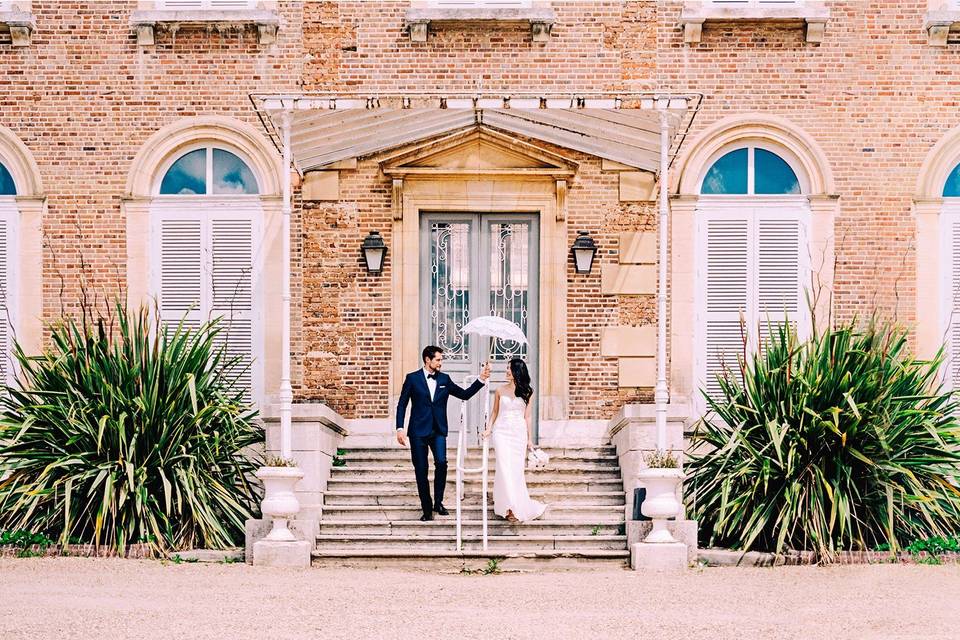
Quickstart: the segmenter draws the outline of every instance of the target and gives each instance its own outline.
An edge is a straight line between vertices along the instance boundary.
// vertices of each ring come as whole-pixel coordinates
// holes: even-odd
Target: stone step
[[[412,463],[409,455],[402,457],[377,458],[345,456],[343,464],[335,465],[334,469],[347,469],[361,467],[367,469],[371,468],[396,469],[412,469]],[[613,469],[618,466],[618,459],[614,457],[599,457],[591,459],[571,458],[551,458],[544,470],[575,468],[598,470]],[[468,468],[480,468],[482,460],[480,456],[471,456],[465,459],[464,465]],[[495,468],[496,456],[492,454],[488,459],[489,468]],[[448,465],[453,466],[454,456],[449,456]],[[430,459],[432,467],[432,456]]]
[[[416,492],[397,491],[391,490],[375,493],[370,493],[363,491],[329,491],[324,494],[325,511],[332,506],[347,506],[351,505],[364,506],[420,506],[419,498]],[[553,491],[537,490],[530,493],[531,497],[551,505],[619,505],[621,509],[625,502],[624,491],[599,492]],[[464,506],[478,506],[480,502],[479,490],[465,496],[463,502]],[[492,494],[488,494],[488,500],[492,501]]]
[[[549,447],[539,447],[551,457],[577,457],[616,456],[616,448],[611,445],[597,447]],[[352,447],[344,449],[345,456],[357,455],[372,456],[381,456],[398,455],[409,459],[409,449],[396,444],[388,447]],[[483,447],[475,446],[466,447],[466,455],[474,455],[479,456]],[[456,452],[456,446],[447,446],[448,457],[453,458]],[[495,451],[494,447],[490,446],[490,452]]]
[[[533,496],[541,492],[570,492],[587,493],[598,492],[609,493],[623,490],[623,482],[620,478],[600,479],[586,479],[574,477],[564,478],[542,478],[537,475],[532,475],[527,478],[527,486]],[[412,476],[405,478],[386,480],[366,476],[358,478],[344,478],[336,474],[332,474],[327,486],[328,491],[333,492],[351,491],[364,493],[368,495],[378,495],[382,493],[404,492],[413,495],[417,495],[416,483]],[[470,475],[465,478],[464,487],[466,496],[479,495],[481,488],[480,475]],[[446,495],[455,495],[455,474],[448,473],[446,488]],[[489,479],[489,491],[492,496],[493,478]],[[433,487],[433,474],[431,470],[430,480]]]
[[[320,520],[319,531],[321,535],[339,535],[360,537],[375,536],[403,538],[410,537],[425,538],[454,536],[456,532],[455,517],[451,515],[423,523],[418,519],[391,521],[361,520]],[[599,517],[593,519],[539,520],[514,524],[498,518],[488,520],[488,535],[493,535],[518,539],[533,536],[577,536],[620,535],[626,531],[622,513],[619,518]],[[478,519],[462,521],[462,532],[464,536],[481,536],[483,523]]]
[[[364,549],[356,548],[334,549],[324,547],[313,550],[313,567],[364,568],[397,568],[435,572],[467,573],[495,571],[500,572],[586,570],[621,570],[629,564],[629,551],[625,549],[612,549],[574,548],[561,550],[491,551],[432,549]]]
[[[564,468],[550,468],[539,470],[527,470],[526,476],[528,483],[537,480],[541,481],[551,479],[561,480],[570,479],[582,480],[603,479],[620,479],[620,467],[598,468],[592,468],[587,465],[576,465]],[[331,479],[343,480],[350,479],[375,479],[383,481],[411,481],[415,480],[413,466],[395,468],[353,465],[353,466],[332,467]],[[448,476],[456,475],[452,464],[448,469]],[[495,471],[491,468],[488,476],[491,482],[495,475]]]
[[[357,461],[365,464],[369,462],[394,461],[410,462],[410,455],[409,448],[397,447],[398,448],[377,450],[365,449],[348,449],[340,456],[349,462]],[[606,462],[616,464],[619,459],[615,452],[610,453],[590,451],[573,452],[559,449],[553,452],[545,449],[551,460],[563,461]],[[481,456],[481,449],[471,449],[464,455],[467,460],[479,460]],[[456,457],[456,449],[447,449],[447,458],[451,460]],[[496,458],[496,449],[492,446],[488,453],[491,460]]]
[[[388,536],[366,535],[320,534],[317,538],[316,551],[321,552],[362,550],[366,552],[389,550],[410,552],[415,551],[435,550],[456,551],[456,536]],[[566,550],[625,550],[627,542],[625,535],[573,535],[509,536],[489,535],[488,540],[488,550],[495,551]],[[478,536],[463,536],[463,550],[478,551],[482,550],[482,538]]]
[[[417,520],[423,513],[418,505],[356,505],[336,506],[328,505],[323,507],[322,518],[324,522],[334,522],[344,520],[369,520],[382,522],[410,520]],[[542,517],[549,520],[578,519],[610,519],[624,516],[624,505],[565,505],[548,503],[547,510]],[[481,505],[476,505],[464,505],[461,516],[466,520],[481,520]],[[495,517],[492,503],[488,503],[487,511],[488,517],[492,521]],[[451,516],[456,516],[451,506],[450,511]]]

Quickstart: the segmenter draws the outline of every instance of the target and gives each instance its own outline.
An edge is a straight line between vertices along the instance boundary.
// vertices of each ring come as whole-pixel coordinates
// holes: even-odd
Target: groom
[[[405,447],[404,422],[408,403],[412,404],[408,431],[412,460],[415,472],[417,487],[423,511],[422,521],[432,520],[434,511],[440,515],[450,515],[442,502],[446,481],[447,466],[446,449],[446,438],[448,433],[447,414],[447,402],[450,395],[464,401],[468,400],[482,388],[490,375],[489,364],[485,364],[479,378],[467,389],[460,388],[447,374],[441,372],[443,350],[436,346],[428,346],[422,351],[423,368],[407,375],[403,384],[397,408],[396,425],[398,442]],[[427,452],[428,448],[432,451],[435,465],[435,500],[431,503]]]

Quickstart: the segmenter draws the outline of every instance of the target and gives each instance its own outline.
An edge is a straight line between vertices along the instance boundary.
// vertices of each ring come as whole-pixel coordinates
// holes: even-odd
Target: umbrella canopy
[[[506,319],[494,316],[484,316],[473,319],[461,329],[464,334],[472,334],[514,341],[525,344],[528,342],[526,337],[520,327],[514,323]]]

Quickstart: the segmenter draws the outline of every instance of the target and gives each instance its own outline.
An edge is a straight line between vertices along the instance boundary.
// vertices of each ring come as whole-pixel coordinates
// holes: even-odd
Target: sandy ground
[[[274,640],[282,639],[393,638],[526,638],[600,640],[609,638],[724,639],[821,638],[960,639],[960,566],[867,566],[824,568],[808,567],[765,569],[704,569],[671,576],[645,575],[622,570],[500,575],[447,575],[395,570],[316,569],[292,572],[235,565],[162,563],[158,562],[63,558],[0,560],[0,639],[134,638],[139,639],[208,638]]]

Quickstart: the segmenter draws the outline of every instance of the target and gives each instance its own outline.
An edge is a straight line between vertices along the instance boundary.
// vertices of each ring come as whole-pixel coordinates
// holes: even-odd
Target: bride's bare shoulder
[[[507,390],[508,390],[509,386],[510,385],[505,385],[507,384],[497,387],[495,393],[500,396],[504,395]]]

